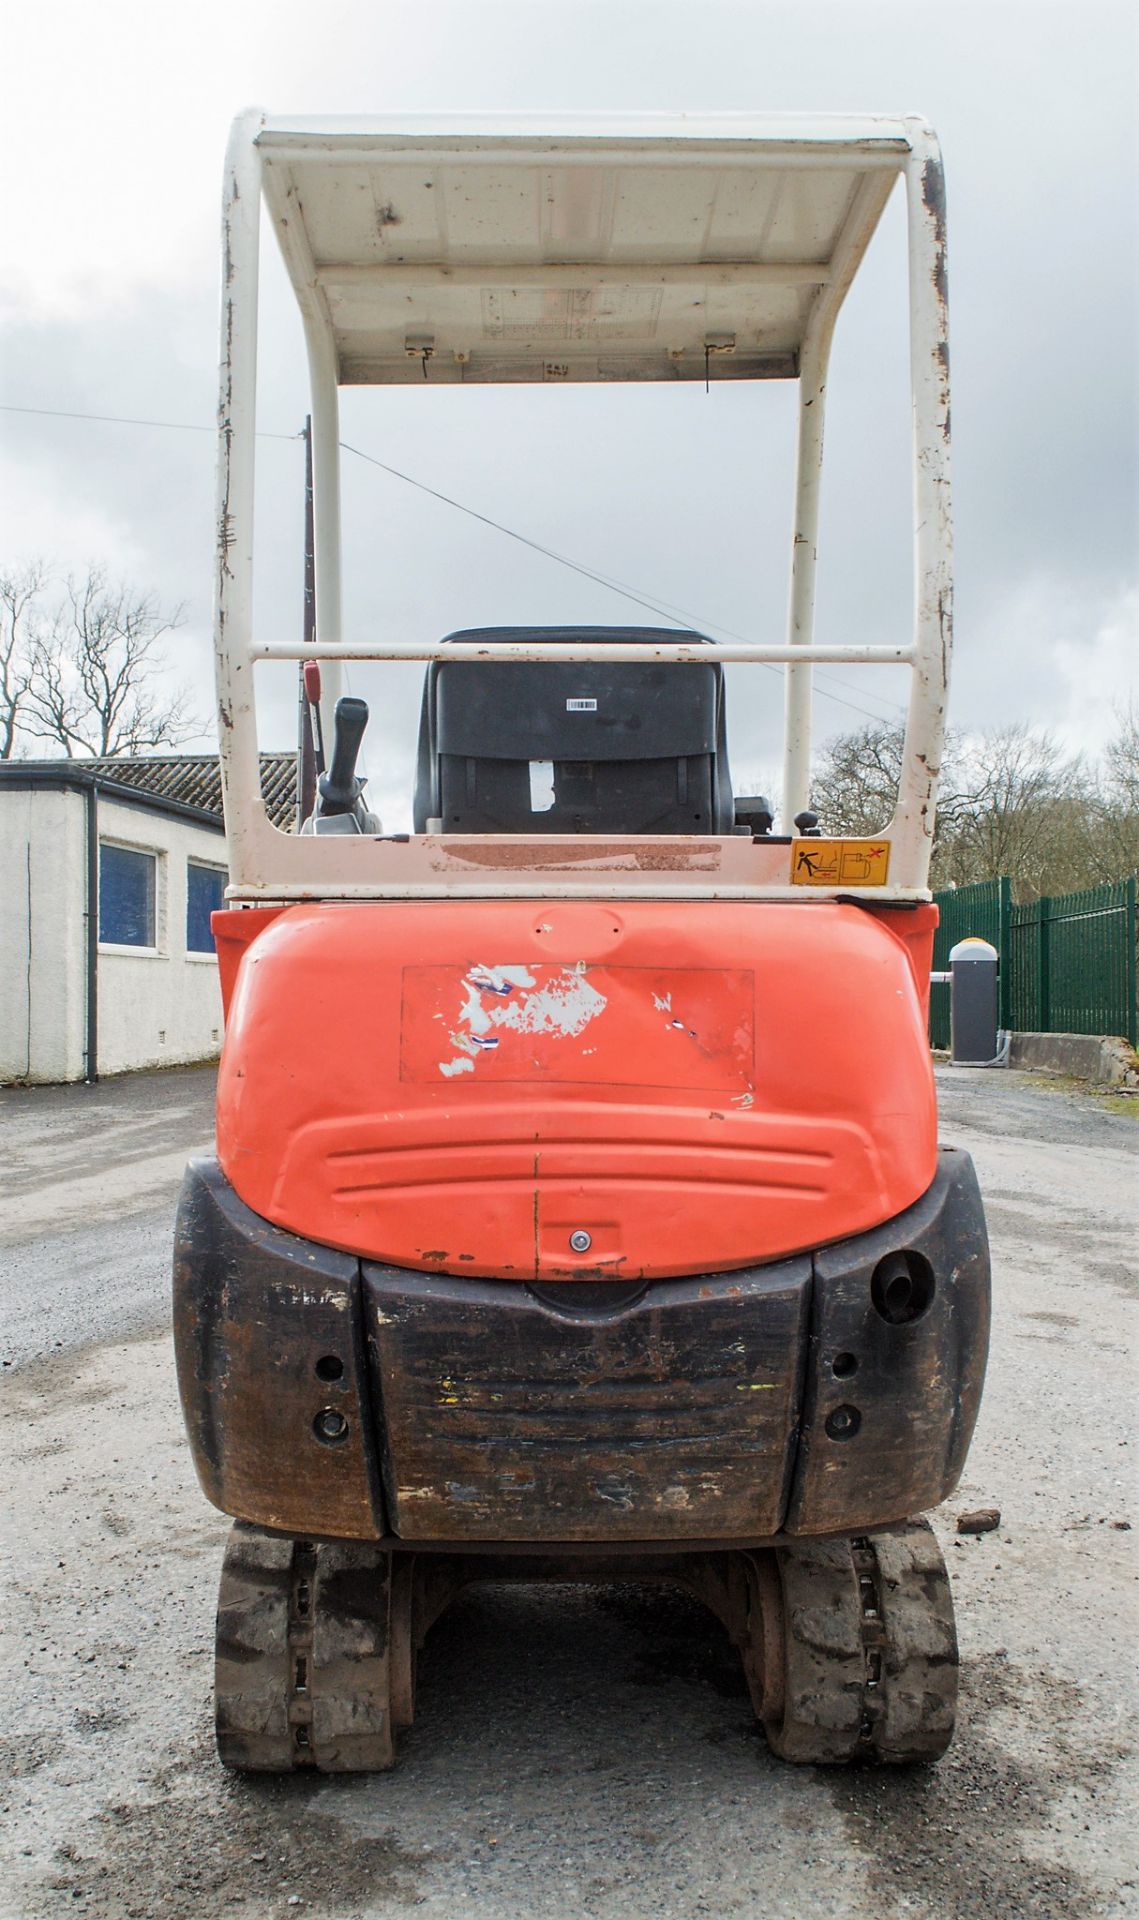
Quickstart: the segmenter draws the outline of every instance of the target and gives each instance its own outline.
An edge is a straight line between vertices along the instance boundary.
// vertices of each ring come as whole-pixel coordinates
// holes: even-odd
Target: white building
[[[4,763],[0,767],[0,1083],[75,1081],[136,1069],[209,1060],[218,1053],[223,1022],[209,915],[222,901],[227,878],[218,763],[214,757],[177,757]],[[295,755],[262,755],[262,787],[271,818],[282,827],[292,826],[295,803]]]

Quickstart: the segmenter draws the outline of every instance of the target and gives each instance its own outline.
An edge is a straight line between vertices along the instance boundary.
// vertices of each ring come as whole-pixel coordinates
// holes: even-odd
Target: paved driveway
[[[10,1365],[160,1324],[166,1301],[172,1209],[187,1157],[211,1148],[215,1072],[201,1068],[122,1076],[90,1086],[0,1089],[0,1140],[4,1144],[0,1220],[0,1357]]]
[[[475,1589],[439,1624],[423,1656],[419,1716],[394,1775],[353,1781],[240,1781],[216,1765],[210,1731],[212,1612],[225,1523],[200,1497],[182,1434],[165,1323],[170,1225],[181,1160],[210,1137],[210,1075],[181,1073],[0,1097],[6,1156],[0,1299],[5,1473],[3,1644],[5,1714],[0,1746],[6,1836],[0,1910],[7,1920],[73,1915],[252,1920],[479,1914],[490,1920],[692,1920],[693,1915],[932,1920],[1135,1914],[1133,1815],[1135,1488],[1130,1347],[1139,1223],[1139,1125],[1094,1099],[1017,1075],[942,1072],[943,1135],[975,1153],[987,1197],[996,1266],[996,1321],[989,1387],[965,1483],[939,1522],[955,1579],[965,1668],[960,1735],[942,1765],[926,1774],[828,1774],[773,1762],[753,1724],[733,1656],[713,1625],[689,1604],[643,1589]],[[955,1511],[984,1502],[1001,1506],[1000,1532],[958,1540]]]

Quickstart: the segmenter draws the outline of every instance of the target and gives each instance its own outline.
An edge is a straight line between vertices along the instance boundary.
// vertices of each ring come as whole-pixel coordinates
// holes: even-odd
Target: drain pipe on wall
[[[98,1081],[98,808],[99,783],[93,779],[85,789],[86,889],[85,936],[86,946],[85,1055],[85,1081],[92,1085]]]

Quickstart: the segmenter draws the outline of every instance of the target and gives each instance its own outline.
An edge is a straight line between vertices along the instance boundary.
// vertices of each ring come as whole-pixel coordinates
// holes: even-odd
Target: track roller
[[[957,1692],[958,1652],[949,1579],[941,1551],[927,1521],[914,1520],[884,1532],[840,1540],[789,1542],[768,1552],[746,1555],[750,1604],[743,1666],[772,1751],[785,1760],[807,1764],[915,1764],[939,1759],[952,1739]]]
[[[400,1569],[393,1578],[392,1555],[372,1546],[292,1540],[237,1522],[230,1531],[221,1576],[217,1622],[215,1690],[218,1753],[226,1765],[243,1770],[283,1772],[307,1768],[325,1772],[385,1770],[394,1764],[394,1730],[411,1721],[413,1680],[411,1626],[412,1580]]]

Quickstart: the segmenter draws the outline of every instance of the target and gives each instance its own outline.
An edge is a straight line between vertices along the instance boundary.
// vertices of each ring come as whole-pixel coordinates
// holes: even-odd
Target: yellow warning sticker
[[[886,840],[802,838],[793,840],[791,850],[791,879],[793,884],[832,888],[847,888],[881,886],[887,882],[890,846]]]

